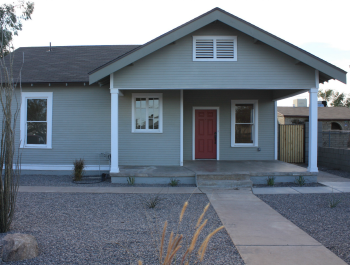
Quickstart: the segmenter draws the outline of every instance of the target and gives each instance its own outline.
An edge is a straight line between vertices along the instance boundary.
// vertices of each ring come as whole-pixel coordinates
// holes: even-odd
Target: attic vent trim
[[[237,36],[193,36],[193,61],[237,61]]]

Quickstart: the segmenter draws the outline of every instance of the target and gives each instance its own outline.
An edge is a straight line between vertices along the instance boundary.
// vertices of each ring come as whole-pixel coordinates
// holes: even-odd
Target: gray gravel
[[[256,195],[261,199],[282,215],[302,229],[311,236],[321,243],[350,265],[350,194],[348,193],[342,194],[315,194],[281,195]],[[329,208],[329,202],[333,198],[342,200],[335,208]]]
[[[294,183],[274,183],[276,184],[272,187],[300,187],[298,184]],[[302,187],[319,187],[326,186],[320,183],[305,183]],[[271,187],[266,184],[254,184],[253,187],[261,188],[264,187]]]
[[[350,179],[350,172],[346,171],[324,167],[320,166],[322,167],[319,167],[319,170],[322,171],[332,174],[342,177]]]
[[[141,259],[144,264],[157,264],[155,240],[159,240],[159,234],[165,220],[169,220],[168,233],[171,229],[176,230],[180,211],[184,202],[190,197],[186,194],[173,194],[161,195],[163,199],[155,209],[146,209],[142,203],[155,194],[91,194],[43,193],[18,193],[17,209],[10,233],[18,232],[31,234],[36,237],[39,245],[40,253],[38,257],[27,261],[7,263],[8,264],[136,264],[136,260]],[[203,264],[245,264],[240,256],[226,231],[221,229],[210,241]],[[179,229],[179,233],[183,234],[187,242],[194,231],[195,222],[205,206],[209,202],[205,194],[192,194],[184,219]],[[199,239],[201,243],[205,236],[214,229],[222,225],[214,209],[210,207],[206,215],[208,222]],[[0,240],[6,235],[0,234]]]
[[[100,177],[96,176],[89,176],[83,177],[81,183],[90,182],[95,182],[90,184],[77,184],[72,181],[73,177],[66,175],[20,175],[20,186],[59,186],[63,187],[67,186],[96,187],[110,187],[131,186],[127,184],[118,184],[112,183],[109,177],[106,181],[102,182]],[[135,184],[134,187],[160,187],[171,186],[166,184]],[[182,185],[180,181],[178,187],[196,187],[195,185],[183,184]]]

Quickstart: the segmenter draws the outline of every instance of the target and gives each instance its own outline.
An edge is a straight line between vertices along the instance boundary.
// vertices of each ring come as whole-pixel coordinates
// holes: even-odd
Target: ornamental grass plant
[[[178,264],[182,265],[197,264],[202,262],[208,246],[210,239],[218,232],[224,228],[224,226],[220,226],[207,235],[205,239],[200,243],[198,241],[199,236],[203,230],[206,225],[208,220],[206,218],[203,222],[203,219],[210,205],[210,202],[206,205],[202,213],[197,220],[196,224],[194,227],[194,232],[191,239],[185,241],[183,235],[178,233],[181,224],[186,210],[189,203],[186,201],[183,206],[180,214],[178,223],[177,228],[177,232],[171,231],[168,241],[166,238],[168,223],[169,222],[165,221],[161,235],[158,252],[159,265],[165,265]],[[183,254],[179,254],[179,249],[185,249]],[[196,246],[200,245],[198,251],[194,251]],[[141,265],[143,264],[141,260],[139,260],[137,265]]]

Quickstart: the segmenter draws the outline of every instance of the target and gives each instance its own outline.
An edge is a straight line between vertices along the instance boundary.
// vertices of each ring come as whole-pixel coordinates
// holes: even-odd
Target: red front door
[[[217,157],[217,110],[195,110],[195,159],[216,159]]]

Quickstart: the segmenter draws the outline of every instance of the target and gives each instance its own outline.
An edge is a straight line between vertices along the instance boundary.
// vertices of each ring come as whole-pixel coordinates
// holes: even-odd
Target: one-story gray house
[[[102,170],[109,170],[114,182],[123,166],[183,166],[186,161],[206,160],[215,161],[277,161],[277,100],[306,92],[310,92],[309,125],[310,139],[308,172],[317,173],[317,116],[317,93],[319,84],[334,78],[346,84],[346,72],[339,68],[233,15],[219,8],[216,8],[142,45],[43,47],[20,48],[15,51],[16,65],[20,65],[24,52],[24,64],[22,72],[22,110],[17,132],[22,154],[22,170],[71,171],[73,159],[84,158],[87,165],[86,170],[98,170],[100,153],[111,153],[111,167],[104,159]]]

